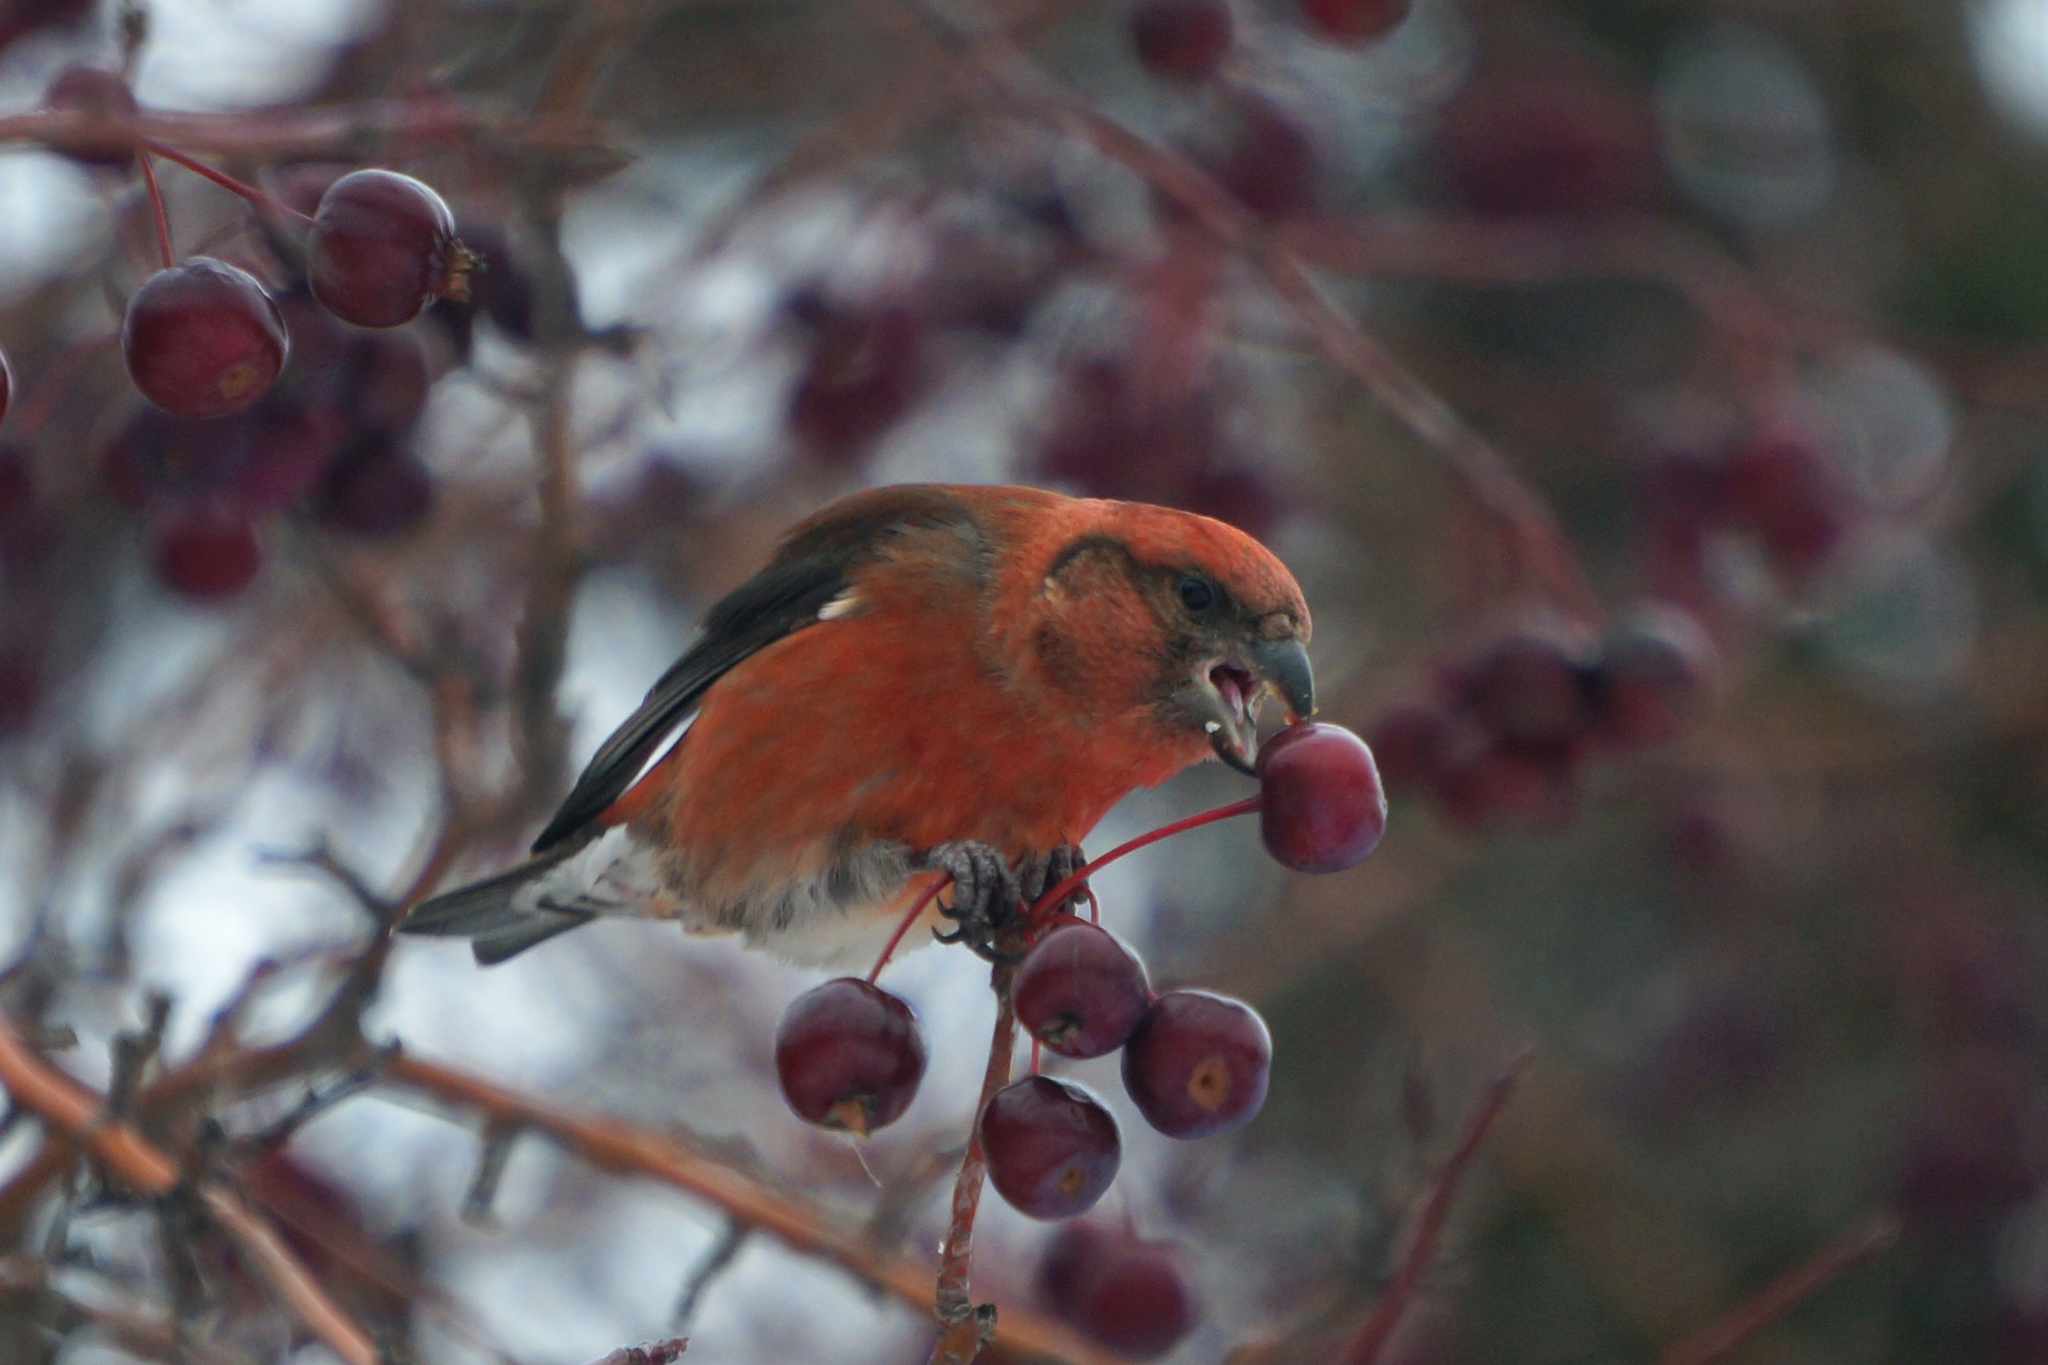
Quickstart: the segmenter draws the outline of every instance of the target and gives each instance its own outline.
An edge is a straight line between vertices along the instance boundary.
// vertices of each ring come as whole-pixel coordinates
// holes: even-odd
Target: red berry
[[[141,393],[163,411],[186,417],[219,417],[251,405],[271,387],[284,363],[290,343],[278,309],[260,283],[248,273],[213,258],[198,256],[150,276],[130,300],[123,323],[123,347],[128,371]]]
[[[1478,214],[1493,216],[1587,215],[1639,211],[1654,202],[1660,175],[1657,131],[1653,115],[1638,93],[1584,72],[1507,75],[1482,72],[1447,109],[1441,131],[1443,163],[1465,203]]]
[[[1366,42],[1385,36],[1405,20],[1412,9],[1412,0],[1302,0],[1302,13],[1312,27],[1325,37],[1348,43]]]
[[[1283,728],[1260,749],[1255,766],[1260,785],[1260,828],[1265,848],[1279,863],[1298,871],[1323,873],[1343,870],[1362,860],[1378,844],[1386,825],[1387,804],[1372,752],[1357,735],[1340,726],[1309,722]]]
[[[1130,37],[1141,64],[1155,75],[1184,80],[1203,80],[1215,73],[1233,40],[1233,20],[1226,0],[1137,0],[1129,12]]]
[[[836,978],[807,992],[790,1004],[777,1027],[773,1061],[783,1093],[792,1110],[809,1122],[863,1136],[896,1120],[912,1102],[926,1067],[926,1048],[921,1028],[906,1002],[859,978]]]
[[[35,480],[32,449],[27,445],[10,440],[0,440],[0,529],[27,513],[33,505]]]
[[[1148,1007],[1151,994],[1144,967],[1132,951],[1106,931],[1093,924],[1074,923],[1057,926],[1025,954],[1012,984],[1012,996],[1018,1019],[1033,1036],[1059,1054],[1076,1058],[1100,1057],[1122,1046]]]
[[[1123,1232],[1091,1222],[1077,1221],[1059,1228],[1045,1246],[1036,1277],[1036,1295],[1050,1313],[1122,1355],[1135,1360],[1151,1360],[1167,1354],[1188,1334],[1198,1314],[1198,1303],[1171,1249],[1165,1245],[1140,1241]]]
[[[1124,1047],[1122,1076],[1130,1097],[1154,1128],[1170,1137],[1190,1139],[1225,1131],[1249,1121],[1260,1109],[1267,1089],[1271,1054],[1270,1036],[1259,1014],[1242,1002],[1204,991],[1174,990],[1159,996]]]
[[[1386,715],[1374,729],[1369,745],[1387,790],[1412,793],[1430,788],[1449,762],[1454,747],[1451,721],[1433,710],[1412,707],[1398,709]]]
[[[85,66],[70,66],[59,72],[47,89],[44,102],[49,109],[73,111],[104,119],[129,118],[139,113],[138,103],[126,82],[116,73]],[[135,154],[132,147],[66,152],[72,159],[83,164],[122,169],[132,166]]]
[[[1564,640],[1538,632],[1518,632],[1495,642],[1451,681],[1458,701],[1488,734],[1510,745],[1534,747],[1564,747],[1576,742],[1593,723],[1590,658]]]
[[[1674,738],[1705,695],[1715,668],[1715,651],[1710,638],[1691,614],[1672,606],[1649,606],[1632,613],[1609,632],[1598,671],[1598,733],[1603,739],[1625,748],[1661,743]]]
[[[4,353],[0,353],[0,420],[4,420],[11,399],[12,385],[12,373]]]
[[[159,529],[154,546],[154,565],[159,579],[174,591],[199,601],[220,601],[236,595],[252,581],[260,566],[261,554],[253,527],[246,519],[220,509],[198,509],[182,514]]]
[[[1847,530],[1847,489],[1829,455],[1815,443],[1796,436],[1754,440],[1731,454],[1724,469],[1729,517],[1736,525],[1755,533],[1777,565],[1795,575],[1808,575],[1826,560]]]
[[[442,297],[466,298],[469,256],[456,237],[453,216],[442,198],[425,183],[395,172],[374,169],[354,172],[334,182],[322,197],[307,238],[308,270],[313,296],[337,317],[363,327],[395,327],[413,319],[433,300]]]
[[[294,503],[312,491],[326,473],[342,443],[344,418],[334,408],[305,408],[274,393],[241,416],[240,460],[233,477],[233,497],[242,506],[253,511],[281,508]]]
[[[790,424],[818,453],[843,459],[856,458],[908,411],[920,388],[922,322],[909,308],[889,307],[870,313],[849,313],[824,304],[811,310],[816,342],[810,365],[791,400]]]
[[[1021,1213],[1044,1220],[1071,1217],[1090,1209],[1113,1182],[1120,1160],[1120,1137],[1113,1116],[1083,1087],[1044,1076],[1030,1076],[1004,1087],[991,1097],[978,1118],[977,1133],[988,1162],[989,1179],[1003,1198]]]
[[[369,539],[381,539],[402,533],[422,521],[431,509],[435,490],[428,472],[409,450],[385,433],[372,431],[360,435],[331,465],[315,493],[312,506],[317,520],[328,529]]]
[[[1310,132],[1299,120],[1263,95],[1239,90],[1227,102],[1227,125],[1221,151],[1202,158],[1219,183],[1257,218],[1276,220],[1306,214],[1315,207],[1320,196],[1321,167],[1319,151]]]
[[[1455,822],[1472,829],[1496,827],[1546,831],[1567,823],[1576,804],[1573,757],[1496,745],[1478,752],[1446,769],[1437,782],[1437,795],[1444,814]]]

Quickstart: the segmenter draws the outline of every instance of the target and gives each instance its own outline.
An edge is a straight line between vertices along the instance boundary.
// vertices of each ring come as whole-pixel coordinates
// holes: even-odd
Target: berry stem
[[[145,181],[152,208],[162,261],[162,267],[167,270],[175,266],[175,261],[166,210],[147,145],[138,143],[137,156]]]
[[[946,887],[952,884],[953,877],[950,873],[942,875],[921,893],[900,921],[884,946],[878,959],[866,978],[868,984],[873,985],[909,928],[921,915],[928,904]]]
[[[1436,1242],[1449,1215],[1451,1204],[1464,1174],[1527,1069],[1534,1053],[1526,1051],[1514,1059],[1490,1088],[1467,1121],[1445,1164],[1428,1188],[1414,1218],[1408,1248],[1395,1275],[1376,1307],[1339,1358],[1343,1365],[1376,1365],[1400,1321],[1403,1311],[1433,1259]]]
[[[313,220],[311,216],[277,200],[263,191],[207,165],[163,143],[148,141],[143,144],[148,150],[169,160],[243,198],[259,208],[294,218],[309,225]]]
[[[1089,862],[1054,886],[1034,903],[1030,912],[1034,920],[1050,907],[1061,904],[1096,871],[1130,853],[1178,833],[1239,815],[1255,812],[1260,808],[1260,796],[1255,794],[1243,799],[1174,821],[1132,839]]]
[[[987,1171],[987,1156],[981,1144],[979,1117],[996,1093],[1009,1083],[1017,1023],[1010,991],[1016,963],[998,960],[991,969],[991,986],[996,996],[997,1011],[983,1084],[969,1132],[969,1142],[954,1186],[949,1227],[941,1249],[935,1299],[940,1332],[928,1365],[970,1365],[995,1331],[995,1309],[991,1303],[975,1307],[970,1296],[972,1233]]]

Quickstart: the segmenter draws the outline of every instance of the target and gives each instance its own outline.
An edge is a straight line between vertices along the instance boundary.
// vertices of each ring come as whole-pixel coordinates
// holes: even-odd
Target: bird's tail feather
[[[590,911],[540,903],[537,897],[518,895],[580,849],[573,844],[538,857],[498,875],[454,889],[419,903],[399,925],[400,932],[431,936],[469,937],[478,963],[490,966],[597,917]]]

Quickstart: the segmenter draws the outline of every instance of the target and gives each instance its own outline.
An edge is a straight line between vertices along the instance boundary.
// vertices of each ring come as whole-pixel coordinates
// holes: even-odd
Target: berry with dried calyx
[[[1113,1117],[1085,1088],[1041,1075],[1026,1077],[995,1092],[978,1116],[977,1131],[992,1184],[1008,1203],[1025,1215],[1042,1219],[1070,1218],[1091,1208],[1112,1183],[1120,1161],[1120,1136]]]
[[[1260,1109],[1267,1089],[1271,1055],[1270,1035],[1261,1017],[1245,1003],[1205,991],[1177,990],[1160,994],[1124,1047],[1123,1077],[1127,1092],[1151,1126],[1169,1137],[1191,1139],[1226,1131],[1249,1121]]]
[[[408,175],[376,169],[353,172],[334,182],[322,196],[306,241],[311,290],[320,303],[340,319],[364,327],[395,327],[411,320],[436,298],[466,299],[471,256],[456,237],[453,215],[435,190]]]
[[[163,411],[186,417],[220,417],[251,405],[272,386],[287,356],[290,342],[278,310],[263,286],[249,273],[210,257],[198,256],[152,275],[130,299],[123,323],[123,350],[129,374],[142,394]]]
[[[1170,1246],[1140,1240],[1120,1230],[1094,1222],[1076,1221],[1057,1230],[1043,1251],[1034,1284],[1038,1299],[1052,1315],[1128,1358],[1148,1361],[1167,1354],[1187,1336],[1200,1312],[1197,1298]]]
[[[1147,1009],[1151,995],[1144,967],[1132,951],[1107,932],[1094,924],[1070,923],[1053,928],[1026,953],[1012,982],[1012,999],[1020,1023],[1045,1046],[1062,1055],[1077,1058],[1101,1057],[1123,1045]]]
[[[1372,752],[1358,736],[1343,727],[1316,722],[1305,722],[1285,727],[1261,747],[1255,766],[1260,785],[1260,826],[1262,840],[1271,856],[1293,870],[1320,873],[1340,871],[1361,861],[1378,844],[1386,825],[1387,803]]]
[[[898,1119],[914,1097],[925,1070],[926,1048],[921,1028],[906,1002],[866,981],[849,977],[831,980],[797,998],[783,1014],[774,1041],[774,1065],[785,1099],[799,1116],[814,1124],[862,1136]]]
[[[1226,0],[1137,0],[1129,12],[1129,33],[1139,61],[1151,73],[1168,78],[1194,81],[1205,80],[1216,72],[1231,45],[1235,26]]]

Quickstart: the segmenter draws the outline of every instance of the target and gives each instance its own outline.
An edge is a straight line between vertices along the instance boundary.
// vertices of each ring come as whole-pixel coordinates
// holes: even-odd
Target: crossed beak
[[[1305,720],[1315,713],[1313,674],[1304,647],[1295,639],[1253,642],[1242,653],[1210,665],[1196,683],[1195,694],[1213,750],[1224,763],[1248,775],[1253,773],[1257,754],[1256,725],[1261,705],[1268,692],[1278,696],[1287,708],[1290,720]]]

